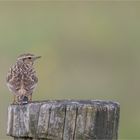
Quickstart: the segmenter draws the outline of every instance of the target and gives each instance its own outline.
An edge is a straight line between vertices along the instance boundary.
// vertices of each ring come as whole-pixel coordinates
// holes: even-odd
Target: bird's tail
[[[20,95],[22,96],[19,96],[19,100],[20,104],[22,104],[23,105],[28,103],[28,97],[24,95]]]
[[[23,88],[22,87],[19,91],[19,100],[20,104],[27,104],[28,102],[28,97],[26,95],[26,90]]]

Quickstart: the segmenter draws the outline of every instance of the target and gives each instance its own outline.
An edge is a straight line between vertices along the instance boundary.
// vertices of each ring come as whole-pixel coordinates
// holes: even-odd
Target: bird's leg
[[[28,101],[31,102],[32,100],[32,95],[31,93],[28,97]]]
[[[17,97],[18,96],[14,95],[13,104],[17,104]]]
[[[16,102],[16,95],[14,95],[13,104],[17,103]]]

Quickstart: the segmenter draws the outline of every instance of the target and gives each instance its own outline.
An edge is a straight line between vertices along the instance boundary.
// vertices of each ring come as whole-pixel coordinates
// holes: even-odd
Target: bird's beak
[[[41,58],[41,56],[36,56],[35,55],[34,60]]]

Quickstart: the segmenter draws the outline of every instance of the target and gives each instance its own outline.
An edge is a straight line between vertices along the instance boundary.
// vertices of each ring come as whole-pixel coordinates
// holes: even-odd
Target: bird
[[[13,93],[14,97],[13,104],[24,104],[28,103],[32,101],[32,94],[38,82],[38,78],[37,78],[35,69],[34,68],[34,62],[38,59],[42,57],[40,56],[36,56],[33,54],[29,53],[25,53],[18,56],[15,64],[11,66],[7,74],[6,79],[6,83],[10,91]]]

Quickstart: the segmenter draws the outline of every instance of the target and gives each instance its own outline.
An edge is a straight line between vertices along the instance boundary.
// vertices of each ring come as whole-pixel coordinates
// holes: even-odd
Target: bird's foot
[[[29,98],[28,103],[31,103],[32,101],[32,99],[30,99]]]

